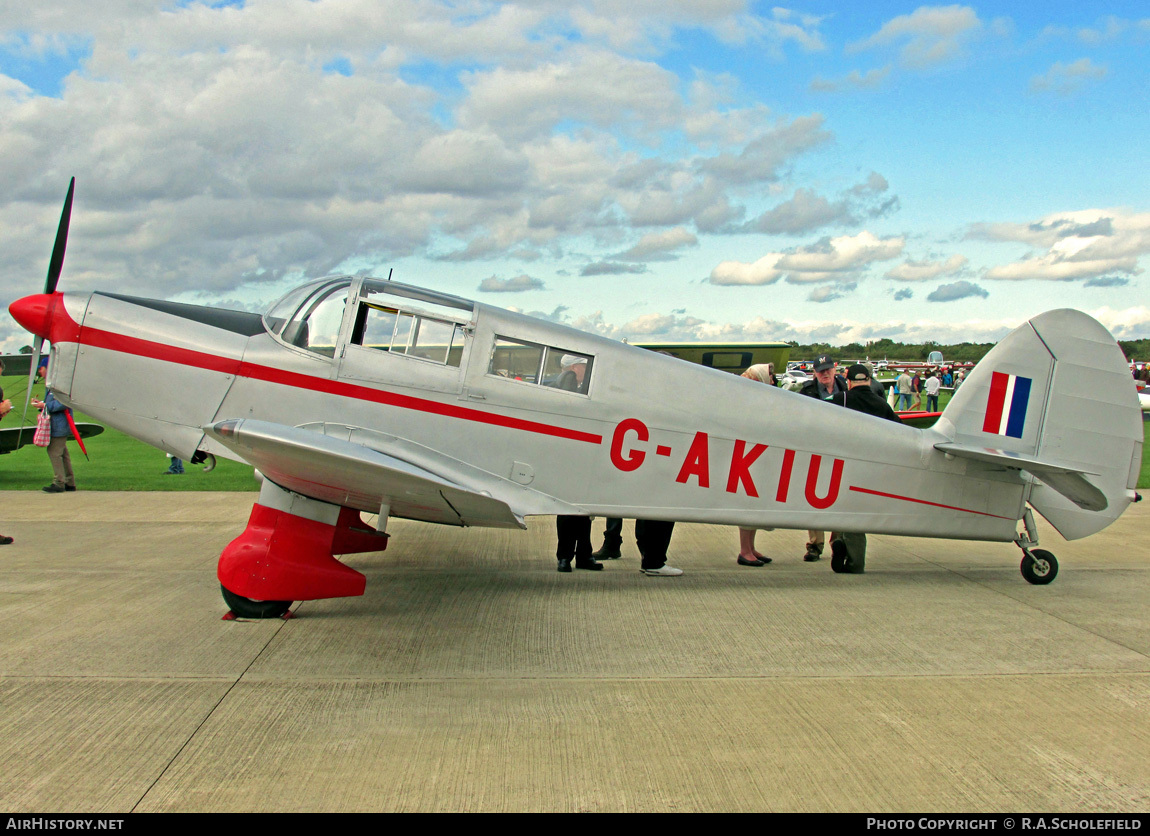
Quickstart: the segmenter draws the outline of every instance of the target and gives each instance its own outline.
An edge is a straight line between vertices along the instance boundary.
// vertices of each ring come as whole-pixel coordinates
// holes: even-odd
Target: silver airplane
[[[1142,422],[1124,357],[1106,328],[1082,312],[1055,309],[1014,330],[978,364],[931,429],[903,426],[553,323],[400,282],[353,276],[324,278],[296,288],[261,315],[100,292],[58,293],[72,199],[70,186],[44,293],[17,300],[8,309],[23,327],[52,346],[48,385],[62,402],[175,456],[198,463],[219,455],[251,464],[264,477],[246,529],[223,550],[217,569],[225,600],[234,613],[248,617],[282,616],[294,601],[361,595],[366,578],[333,556],[385,549],[390,516],[450,525],[524,528],[528,515],[587,515],[1010,542],[1022,548],[1021,572],[1030,583],[1049,583],[1059,570],[1054,554],[1039,548],[1032,508],[1067,539],[1083,538],[1108,526],[1133,502],[1141,462]],[[379,515],[375,525],[364,524],[361,511]]]

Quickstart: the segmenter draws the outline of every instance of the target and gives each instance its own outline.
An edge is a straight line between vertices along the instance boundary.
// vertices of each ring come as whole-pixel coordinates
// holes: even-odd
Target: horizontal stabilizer
[[[521,518],[505,502],[463,486],[429,470],[362,445],[294,427],[249,419],[222,421],[202,429],[281,487],[324,502],[376,513],[385,504],[391,516],[453,525],[526,528]]]
[[[990,448],[983,448],[950,442],[934,444],[936,449],[957,457],[971,459],[994,465],[1015,469],[1025,470],[1084,510],[1101,511],[1108,507],[1108,502],[1104,493],[1087,479],[1088,475],[1098,475],[1019,453]]]

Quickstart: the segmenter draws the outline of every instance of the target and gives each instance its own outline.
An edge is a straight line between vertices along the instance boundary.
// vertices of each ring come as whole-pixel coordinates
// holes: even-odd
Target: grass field
[[[85,441],[91,459],[87,461],[74,442],[69,443],[72,462],[78,485],[82,490],[131,491],[259,491],[251,466],[222,459],[211,473],[204,473],[201,466],[185,465],[185,474],[181,476],[162,475],[170,462],[163,453],[110,427],[100,435]],[[52,472],[46,451],[28,444],[20,450],[0,457],[0,490],[36,490],[52,482]],[[3,427],[18,427],[18,413],[23,405],[25,387],[11,378],[6,378],[5,396],[13,401],[14,411],[4,419]],[[1144,444],[1138,488],[1150,488],[1150,450]],[[33,389],[34,397],[43,398],[43,386],[38,385]],[[940,407],[945,407],[950,395],[944,391],[940,396]],[[77,412],[76,422],[92,420]],[[30,410],[29,424],[34,423],[35,410]]]
[[[162,475],[170,463],[165,453],[106,426],[104,432],[84,441],[91,459],[87,461],[74,441],[69,442],[70,455],[78,487],[82,490],[117,491],[259,491],[251,466],[221,459],[213,472],[205,473],[201,466],[185,465],[185,474],[181,476]],[[52,471],[46,450],[27,444],[19,450],[0,457],[0,490],[36,490],[52,482]],[[1,425],[6,428],[19,426],[19,412],[23,407],[26,388],[18,379],[4,378],[6,397],[12,400],[14,408]],[[43,385],[36,384],[32,396],[43,399]],[[79,423],[93,420],[77,412],[74,419]],[[27,424],[34,424],[36,411],[30,407]]]

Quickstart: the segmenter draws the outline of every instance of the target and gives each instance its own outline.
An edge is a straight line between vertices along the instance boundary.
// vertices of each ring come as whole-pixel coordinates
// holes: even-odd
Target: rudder
[[[1142,424],[1138,402],[1124,356],[1111,335],[1100,323],[1082,312],[1063,309],[1042,314],[1016,329],[984,357],[953,397],[935,428],[958,445],[1010,454],[1076,472],[1105,497],[1104,507],[1090,510],[1068,498],[1065,483],[1056,491],[1054,474],[1048,474],[1047,485],[1037,472],[1028,500],[1066,539],[1077,539],[1099,531],[1118,518],[1132,500],[1141,462]]]

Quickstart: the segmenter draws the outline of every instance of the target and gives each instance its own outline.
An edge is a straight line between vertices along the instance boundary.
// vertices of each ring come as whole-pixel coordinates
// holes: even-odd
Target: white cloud
[[[633,247],[611,258],[622,261],[658,261],[674,259],[678,257],[675,251],[688,247],[698,246],[698,237],[681,226],[661,232],[649,233],[641,238]]]
[[[934,302],[949,302],[972,297],[988,298],[989,294],[986,290],[977,285],[965,280],[960,280],[952,283],[941,285],[927,296],[927,301]]]
[[[609,262],[594,262],[583,267],[580,271],[580,276],[623,275],[629,275],[640,274],[648,272],[648,267],[644,264]]]
[[[722,262],[713,269],[708,280],[713,285],[759,285],[772,284],[782,277],[783,271],[777,269],[777,264],[782,257],[782,253],[771,253],[750,264],[731,260]]]
[[[466,100],[458,112],[461,126],[490,130],[507,137],[522,139],[548,134],[555,125],[564,121],[584,122],[600,128],[633,126],[636,133],[664,130],[678,124],[683,120],[683,103],[677,91],[678,80],[675,75],[653,63],[602,51],[580,49],[566,60],[521,68],[503,67],[465,73]]]
[[[857,273],[872,263],[897,258],[906,243],[902,237],[880,238],[865,230],[856,235],[822,239],[817,243],[777,253],[770,253],[751,264],[734,261],[724,261],[713,269],[708,281],[717,285],[752,285],[773,283],[785,275],[788,282],[797,284],[836,281],[845,283],[857,281]]]
[[[835,345],[887,338],[897,341],[919,343],[930,340],[942,343],[961,342],[997,342],[1025,320],[1020,318],[982,319],[975,318],[960,320],[950,316],[933,319],[919,315],[915,306],[913,319],[844,322],[840,319],[818,318],[771,319],[761,316],[753,316],[738,322],[718,323],[690,318],[676,318],[672,315],[648,314],[622,326],[614,326],[606,321],[601,313],[571,321],[564,320],[566,324],[613,338],[635,342],[652,341],[651,332],[647,330],[653,323],[659,327],[658,341],[707,342],[791,341],[802,343],[823,342]],[[1128,327],[1131,333],[1145,333],[1150,326],[1150,310],[1142,308],[1109,314],[1118,329]],[[1112,327],[1103,317],[1108,315],[1105,308],[1100,314],[1100,320]]]
[[[688,236],[727,228],[742,219],[741,193],[748,184],[776,181],[796,157],[830,140],[820,114],[774,117],[757,101],[740,106],[733,76],[697,74],[690,85],[646,55],[609,51],[606,38],[568,38],[575,13],[556,1],[521,7],[482,2],[454,5],[395,0],[384,16],[370,0],[250,0],[242,6],[216,7],[199,3],[157,11],[153,4],[110,0],[107,16],[73,0],[15,8],[0,26],[26,32],[25,44],[90,43],[91,54],[54,99],[37,94],[18,80],[0,75],[0,216],[5,256],[0,268],[0,302],[28,292],[28,276],[42,273],[68,175],[78,174],[77,202],[64,286],[112,286],[124,292],[171,297],[192,287],[223,298],[245,285],[252,294],[286,276],[324,274],[351,259],[359,269],[412,256],[452,262],[499,258],[530,261],[595,244],[592,261],[639,237],[626,258],[664,259],[693,244]],[[717,27],[748,14],[746,2],[626,3],[603,0],[577,4],[576,11],[607,21],[623,8],[650,33],[662,25]],[[778,12],[765,17],[787,43],[815,49],[818,19]],[[323,69],[337,59],[353,69],[350,75]]]
[[[819,303],[826,303],[840,299],[852,292],[857,288],[857,284],[853,282],[850,283],[831,285],[813,288],[808,296],[808,301]]]
[[[921,6],[911,14],[898,16],[887,22],[874,34],[849,46],[846,52],[853,53],[901,43],[900,59],[906,66],[925,67],[945,62],[961,55],[965,42],[983,26],[974,9],[968,6],[951,5],[947,6]]]
[[[1090,46],[1098,46],[1108,42],[1116,40],[1131,28],[1132,22],[1117,17],[1112,14],[1101,19],[1096,27],[1084,27],[1078,30],[1076,34],[1079,40]]]
[[[825,79],[821,76],[816,76],[810,86],[811,90],[821,92],[837,92],[851,90],[874,90],[880,88],[890,76],[891,68],[889,64],[881,68],[872,69],[863,73],[858,70],[852,70],[846,75],[838,79]]]
[[[932,261],[928,260],[920,261],[909,260],[891,269],[885,274],[886,278],[907,282],[918,282],[955,274],[964,268],[967,262],[967,258],[960,254],[954,254],[944,261]]]
[[[784,254],[778,263],[778,268],[788,273],[787,280],[794,283],[823,281],[826,275],[858,270],[874,262],[890,260],[901,254],[906,240],[902,237],[880,238],[865,230],[855,235],[824,239],[816,244],[795,249]]]
[[[538,279],[525,274],[505,279],[500,279],[494,276],[484,279],[477,289],[482,292],[519,292],[544,289],[544,283]]]
[[[985,279],[1004,280],[1047,280],[1068,281],[1101,277],[1114,274],[1133,275],[1141,273],[1140,259],[1150,253],[1150,213],[1134,213],[1124,209],[1090,210],[1055,213],[1029,224],[980,224],[970,228],[969,237],[996,241],[1014,241],[1033,247],[1045,247],[1047,251],[1009,264],[994,266],[985,273]]]
[[[1116,339],[1143,339],[1150,331],[1150,308],[1141,305],[1122,309],[1113,309],[1109,307],[1103,307],[1092,311],[1091,315],[1107,328]]]
[[[738,153],[725,152],[700,163],[701,169],[724,182],[746,184],[754,182],[771,182],[779,179],[779,168],[795,157],[830,140],[832,135],[823,128],[824,119],[822,115],[817,114],[788,121],[779,120],[769,129],[752,138]]]
[[[838,199],[833,202],[811,189],[798,188],[792,197],[738,228],[739,232],[758,232],[770,234],[800,234],[831,226],[851,226],[861,224],[863,217],[872,218],[882,217],[897,209],[899,204],[897,196],[879,200],[888,187],[886,179],[873,171],[865,181],[849,189]]]
[[[1100,80],[1108,76],[1108,67],[1094,65],[1090,58],[1082,58],[1068,65],[1056,61],[1045,74],[1033,76],[1029,86],[1032,92],[1054,92],[1065,95],[1081,89],[1087,82]]]

